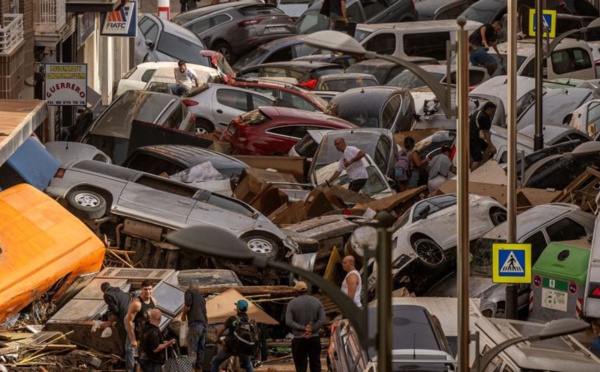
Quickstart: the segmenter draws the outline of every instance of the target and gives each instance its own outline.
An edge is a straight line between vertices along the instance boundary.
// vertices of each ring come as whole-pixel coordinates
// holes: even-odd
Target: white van
[[[414,56],[423,56],[433,58],[439,61],[447,60],[446,49],[447,42],[456,43],[456,31],[460,28],[455,20],[440,20],[438,21],[429,21],[394,23],[370,24],[361,24],[357,25],[355,36],[361,43],[365,49],[384,55],[391,55],[399,57]],[[483,25],[474,21],[467,21],[465,28],[470,33]]]

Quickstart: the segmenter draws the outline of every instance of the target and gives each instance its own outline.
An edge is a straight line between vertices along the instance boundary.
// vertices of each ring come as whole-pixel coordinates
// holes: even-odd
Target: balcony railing
[[[65,0],[39,0],[34,3],[34,28],[36,34],[51,33],[58,33],[65,24],[66,20],[66,4]]]
[[[3,14],[2,17],[2,26],[0,29],[0,54],[10,54],[17,45],[23,41],[23,18],[22,14]]]

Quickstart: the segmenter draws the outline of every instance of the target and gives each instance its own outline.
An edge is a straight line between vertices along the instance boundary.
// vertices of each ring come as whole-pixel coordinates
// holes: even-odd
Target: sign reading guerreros
[[[48,105],[61,106],[85,106],[87,103],[87,64],[73,64],[63,63],[61,64],[45,64],[45,93],[44,97]]]

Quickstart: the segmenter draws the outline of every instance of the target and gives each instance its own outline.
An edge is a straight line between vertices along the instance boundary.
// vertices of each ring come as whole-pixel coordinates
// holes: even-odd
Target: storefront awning
[[[66,11],[74,13],[99,12],[111,12],[115,10],[123,4],[129,0],[66,0]]]

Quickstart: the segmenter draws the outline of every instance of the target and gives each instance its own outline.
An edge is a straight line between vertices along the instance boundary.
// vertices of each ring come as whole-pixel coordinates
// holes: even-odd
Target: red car
[[[234,154],[253,155],[286,155],[294,145],[307,134],[307,130],[320,129],[344,129],[357,128],[357,126],[345,120],[324,114],[291,108],[262,106],[257,109],[243,114],[234,118],[222,134],[221,139],[230,143]]]

